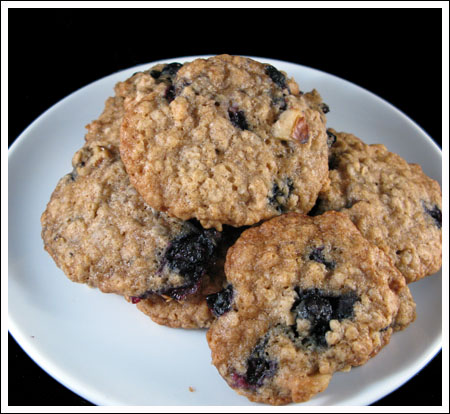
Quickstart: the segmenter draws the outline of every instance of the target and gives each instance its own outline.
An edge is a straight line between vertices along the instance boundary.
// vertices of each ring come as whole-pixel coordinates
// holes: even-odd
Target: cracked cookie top
[[[222,293],[208,297],[208,305],[220,312],[207,334],[214,365],[230,386],[253,401],[280,404],[305,401],[326,388],[334,372],[348,370],[352,367],[364,364],[388,343],[393,331],[404,328],[415,319],[415,305],[404,278],[382,251],[365,240],[347,216],[337,212],[328,212],[320,216],[312,217],[296,213],[287,213],[245,231],[227,254],[225,272],[229,285]]]
[[[156,70],[134,75],[139,77],[134,99],[125,99],[126,114],[122,125],[120,151],[132,183],[150,206],[184,220],[197,218],[205,228],[215,227],[220,230],[223,223],[237,227],[253,224],[288,211],[308,212],[313,206],[319,191],[327,178],[327,139],[324,113],[326,109],[316,91],[306,94],[301,93],[295,81],[274,67],[243,57],[221,55],[207,59],[199,59],[183,65],[175,63],[161,66]]]

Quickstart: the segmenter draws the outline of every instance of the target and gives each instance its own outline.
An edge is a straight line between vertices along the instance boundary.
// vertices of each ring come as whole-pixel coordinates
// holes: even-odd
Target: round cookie
[[[441,190],[438,183],[424,174],[420,166],[415,164],[409,164],[398,155],[388,151],[383,144],[367,145],[354,135],[342,132],[338,133],[331,129],[327,131],[335,139],[330,151],[330,182],[321,191],[316,205],[311,214],[319,214],[329,210],[337,210],[347,215],[367,239],[385,252],[405,277],[408,283],[416,281],[439,270],[442,263],[442,212]]]
[[[259,226],[245,231],[227,254],[225,273],[230,286],[226,290],[215,295],[216,301],[208,304],[220,314],[207,333],[213,363],[230,386],[252,401],[279,404],[306,401],[319,392],[325,390],[335,371],[348,371],[351,367],[364,364],[387,344],[393,331],[404,328],[415,319],[415,304],[403,277],[382,251],[364,239],[348,217],[338,212],[328,212],[320,216],[312,217],[296,213],[288,213],[272,219]]]
[[[127,110],[121,129],[121,155],[132,183],[150,206],[184,220],[197,218],[205,228],[215,227],[219,231],[224,223],[237,227],[253,224],[288,211],[308,212],[313,206],[319,191],[327,179],[327,158],[328,154],[324,112],[319,95],[315,92],[307,95],[300,92],[295,81],[273,67],[242,57],[221,55],[206,59],[199,59],[183,65],[174,63],[142,75],[134,99],[128,99],[125,105]]]
[[[197,290],[203,276],[214,261],[221,234],[214,230],[204,230],[194,224],[169,217],[150,208],[130,184],[117,148],[109,142],[97,141],[87,144],[74,155],[73,162],[74,170],[60,180],[42,217],[42,235],[46,249],[71,280],[97,287],[103,291],[138,297],[153,292],[181,299]]]

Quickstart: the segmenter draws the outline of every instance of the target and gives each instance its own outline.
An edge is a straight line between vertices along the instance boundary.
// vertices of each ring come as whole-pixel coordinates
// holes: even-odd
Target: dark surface
[[[388,101],[412,118],[441,146],[442,33],[441,10],[266,10],[190,10],[29,10],[9,9],[9,129],[8,144],[12,143],[31,122],[62,98],[93,81],[117,71],[142,63],[179,56],[226,53],[265,57],[295,62],[331,73],[360,85]],[[35,364],[10,337],[9,342],[9,405],[87,405],[91,404],[75,395],[50,377]],[[374,405],[442,405],[442,362],[440,352],[427,367],[401,388],[379,401]]]

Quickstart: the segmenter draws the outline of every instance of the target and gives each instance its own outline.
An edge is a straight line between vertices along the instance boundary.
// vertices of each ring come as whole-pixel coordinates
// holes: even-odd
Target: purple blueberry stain
[[[232,386],[236,388],[248,389],[252,387],[250,385],[247,381],[245,377],[245,375],[239,374],[237,372],[233,372],[231,375],[232,382]]]

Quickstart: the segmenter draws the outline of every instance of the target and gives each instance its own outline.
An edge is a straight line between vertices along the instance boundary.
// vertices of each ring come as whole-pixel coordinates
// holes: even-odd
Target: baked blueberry
[[[436,226],[440,229],[441,229],[442,225],[442,213],[438,206],[434,205],[430,210],[423,202],[424,209],[427,214],[432,218],[433,218]]]
[[[192,232],[176,238],[170,243],[164,255],[163,263],[175,272],[180,274],[192,285],[196,283],[206,272],[209,267],[214,263],[215,257],[215,253],[220,237],[220,233],[213,229],[208,230],[201,230],[197,232]]]
[[[254,348],[247,360],[247,367],[245,375],[234,373],[233,379],[237,387],[248,389],[256,389],[262,386],[265,379],[268,379],[274,376],[277,370],[277,364],[275,361],[268,359],[268,356],[265,350],[269,338],[266,336],[260,340]]]
[[[288,177],[282,181],[274,183],[270,194],[268,198],[269,204],[279,212],[281,213],[287,211],[287,207],[286,205],[288,200],[294,189],[294,185],[292,179]]]
[[[228,115],[231,123],[236,127],[242,130],[248,130],[249,128],[245,115],[244,111],[240,110],[238,110],[234,107],[230,107],[228,111]]]
[[[309,256],[309,259],[325,265],[325,267],[329,270],[333,270],[336,266],[336,265],[335,261],[326,259],[323,252],[325,248],[322,246],[320,247],[317,247],[312,250]]]
[[[150,76],[154,78],[154,79],[158,79],[161,75],[161,71],[157,70],[151,70],[150,72]]]
[[[265,71],[268,76],[272,79],[272,81],[282,88],[286,88],[286,78],[284,74],[271,65],[266,65],[265,67]]]
[[[340,320],[353,318],[353,305],[359,300],[358,296],[353,292],[348,292],[338,295],[330,295],[318,289],[314,289],[302,290],[297,288],[298,299],[294,303],[292,310],[294,312],[296,319],[307,319],[310,323],[310,329],[307,336],[303,340],[303,345],[313,344],[317,346],[326,347],[327,343],[325,337],[330,328],[328,323],[333,319]]]
[[[174,77],[177,73],[179,69],[183,66],[181,63],[175,62],[174,63],[166,64],[162,70],[162,72],[160,72],[164,75],[167,75],[171,77]]]
[[[216,293],[207,296],[206,299],[207,304],[213,314],[218,317],[229,311],[231,307],[233,296],[233,289],[232,285],[228,285],[227,287],[220,291]]]
[[[332,296],[330,300],[332,304],[333,312],[332,318],[335,319],[340,320],[352,318],[354,314],[354,305],[359,299],[357,295],[354,292],[350,291],[340,295],[336,297]]]
[[[159,295],[163,295],[168,296],[179,301],[183,301],[190,295],[196,294],[200,287],[201,283],[201,279],[200,277],[197,279],[188,279],[186,284],[182,286],[178,287],[173,287],[162,289],[156,292]]]
[[[293,310],[297,317],[303,319],[308,319],[310,322],[315,323],[319,321],[329,321],[333,313],[333,310],[330,302],[327,297],[318,290],[314,289],[303,291],[296,289],[299,297],[297,301],[294,304]]]

